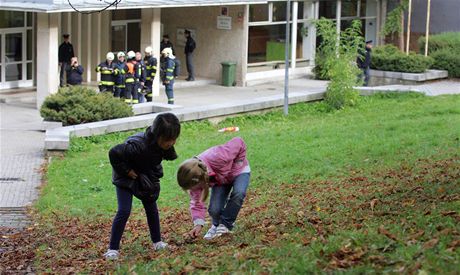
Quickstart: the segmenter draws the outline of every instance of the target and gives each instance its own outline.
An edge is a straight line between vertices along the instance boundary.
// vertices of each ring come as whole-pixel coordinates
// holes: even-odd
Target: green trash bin
[[[236,62],[227,61],[221,63],[222,67],[222,85],[227,87],[234,86],[236,85],[235,78],[235,74]]]

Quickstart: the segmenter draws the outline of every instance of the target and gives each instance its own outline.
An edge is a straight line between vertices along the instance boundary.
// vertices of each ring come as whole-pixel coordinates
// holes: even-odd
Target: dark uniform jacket
[[[186,44],[184,49],[184,53],[187,54],[192,53],[196,47],[196,44],[194,40],[191,36],[188,36],[187,39]]]
[[[365,52],[361,51],[357,59],[357,63],[359,68],[364,69],[370,67],[371,63],[371,49],[367,48],[366,48]]]
[[[175,160],[177,157],[174,147],[164,150],[158,146],[156,141],[150,142],[147,138],[146,134],[142,132],[129,137],[124,143],[117,145],[110,149],[109,153],[109,157],[112,168],[112,180],[113,184],[121,188],[129,189],[133,195],[142,200],[157,200],[160,190],[160,180],[163,176],[163,169],[161,163],[162,159],[169,160]],[[128,173],[131,169],[135,171],[138,176],[136,180],[129,178]],[[150,131],[150,126],[146,131]]]
[[[117,65],[116,67],[115,62],[113,62],[109,65],[107,61],[105,61],[101,63],[96,67],[96,72],[100,72],[101,74],[101,80],[99,84],[102,85],[111,86],[115,85],[116,76],[117,76],[119,72],[117,69]]]
[[[58,54],[58,61],[62,63],[63,62],[70,63],[72,57],[74,57],[74,51],[73,47],[71,43],[67,43],[63,42],[59,47]]]
[[[174,60],[168,57],[164,58],[161,64],[161,79],[164,85],[166,85],[166,82],[170,82],[174,80],[175,63]]]
[[[144,59],[144,63],[146,70],[146,80],[149,81],[153,81],[156,75],[157,69],[157,60],[155,57],[149,56],[145,56]]]
[[[166,42],[162,41],[161,40],[160,47],[160,52],[162,52],[164,48],[171,48],[173,53],[173,55],[175,55],[175,51],[172,43],[171,42],[171,41]]]
[[[76,66],[69,66],[66,68],[67,76],[67,84],[74,85],[80,85],[82,82],[82,75],[84,71],[83,67],[80,65]]]

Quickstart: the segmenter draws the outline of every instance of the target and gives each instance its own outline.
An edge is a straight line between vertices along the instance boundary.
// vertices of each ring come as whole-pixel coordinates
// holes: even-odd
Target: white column
[[[296,59],[297,39],[297,32],[298,12],[298,2],[294,0],[292,10],[292,17],[291,46],[291,68],[296,68]]]
[[[337,34],[340,34],[341,26],[341,0],[337,0],[336,13],[336,20]]]
[[[152,92],[153,96],[159,96],[160,90],[160,76],[159,72],[160,68],[160,49],[161,37],[160,33],[161,29],[161,8],[155,8],[151,9],[141,9],[141,50],[143,51],[147,46],[151,46],[153,50],[153,56],[158,60],[157,69],[157,74],[152,85]]]
[[[50,14],[42,13],[37,13],[37,52],[41,53],[37,55],[37,74],[37,108],[41,108],[40,107],[46,97],[51,94],[57,92],[59,84],[58,57],[59,29],[59,15],[54,13]]]
[[[381,1],[379,0],[377,0],[376,23],[376,38],[374,42],[376,46],[380,45],[380,32],[381,24],[380,26],[381,8]]]
[[[387,0],[382,0],[381,5],[381,12],[379,16],[380,16],[380,26],[381,28],[385,25],[387,13]],[[385,42],[385,40],[383,36],[381,36],[379,37],[380,43],[378,44],[383,45]],[[382,33],[380,32],[379,32],[380,34]]]
[[[91,47],[92,41],[92,15],[90,14],[91,15],[86,15],[87,25],[85,46],[86,50],[86,65],[85,70],[86,82],[91,82],[92,62],[92,51]]]
[[[315,64],[316,44],[316,28],[313,22],[309,20],[308,27],[308,35],[306,39],[304,39],[305,43],[304,50],[304,52],[308,54],[309,64],[310,66],[314,66]],[[304,7],[304,14],[307,14],[309,19],[317,20],[319,16],[319,2],[305,2]]]
[[[242,67],[241,79],[237,79],[237,83],[240,82],[242,86],[246,86],[246,77],[248,65],[248,53],[249,33],[249,6],[247,3],[244,8],[244,18],[243,33],[244,31],[242,42],[243,43],[242,48],[243,50],[241,54],[242,54],[241,61],[242,59],[242,64],[241,69]]]

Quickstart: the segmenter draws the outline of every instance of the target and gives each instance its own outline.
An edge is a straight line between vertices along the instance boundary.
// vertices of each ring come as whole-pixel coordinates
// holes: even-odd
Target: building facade
[[[37,87],[37,105],[40,105],[46,96],[57,91],[59,78],[57,49],[62,40],[62,34],[69,33],[76,55],[85,69],[84,82],[97,84],[98,76],[93,68],[104,59],[108,51],[142,51],[147,46],[153,46],[155,56],[159,56],[159,46],[162,34],[168,34],[175,47],[176,56],[185,64],[183,31],[189,29],[196,41],[195,64],[197,77],[221,80],[221,61],[236,61],[236,84],[242,86],[269,78],[284,76],[284,64],[286,24],[289,20],[291,33],[290,50],[290,72],[293,76],[307,74],[313,65],[316,46],[316,33],[313,21],[324,16],[336,21],[338,31],[350,25],[351,21],[357,19],[362,21],[364,38],[380,43],[379,32],[386,15],[387,0],[315,0],[291,1],[291,18],[286,19],[286,1],[206,1],[143,1],[140,7],[139,2],[123,1],[116,7],[112,7],[104,11],[87,14],[85,12],[103,9],[99,1],[71,0],[72,5],[82,12],[77,12],[68,5],[67,1],[57,0],[37,0],[32,3],[4,0],[0,5],[0,93],[6,89],[17,87]],[[159,93],[159,83],[158,78],[155,84],[155,93]],[[184,65],[181,73],[186,74]]]

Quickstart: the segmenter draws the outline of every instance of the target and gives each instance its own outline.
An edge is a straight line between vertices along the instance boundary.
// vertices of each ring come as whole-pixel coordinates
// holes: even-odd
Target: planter
[[[448,77],[448,72],[443,70],[428,70],[423,73],[414,73],[396,72],[388,71],[370,70],[370,77],[369,86],[374,86],[393,85],[400,84],[407,85],[420,84],[429,81],[441,79]]]

